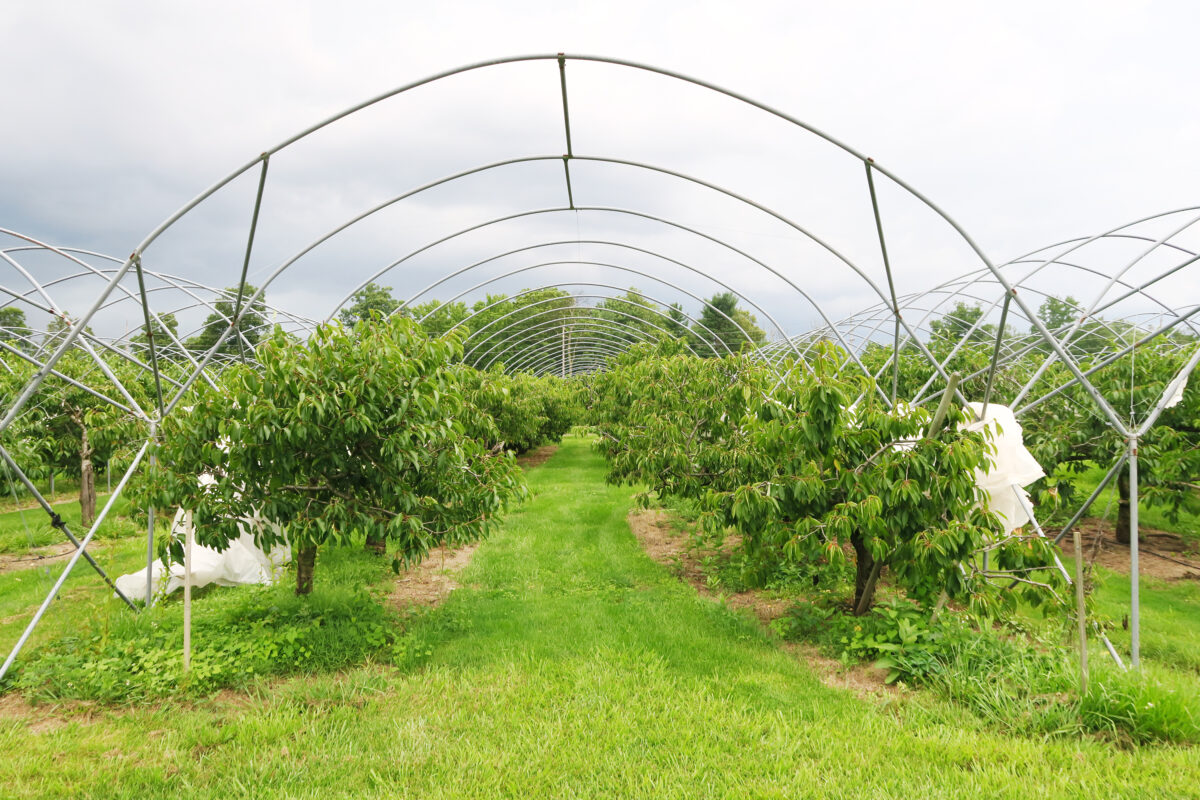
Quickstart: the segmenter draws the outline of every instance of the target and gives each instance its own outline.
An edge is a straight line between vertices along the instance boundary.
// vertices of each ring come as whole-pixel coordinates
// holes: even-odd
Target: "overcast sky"
[[[107,2],[11,2],[0,19],[4,122],[0,127],[0,225],[45,241],[123,256],[196,194],[298,131],[361,101],[425,76],[478,61],[522,54],[592,54],[640,62],[713,82],[784,111],[863,153],[937,203],[998,263],[1059,240],[1100,232],[1136,218],[1200,202],[1200,108],[1195,101],[1200,68],[1193,54],[1200,7],[1190,2],[883,2],[493,3]],[[578,293],[610,291],[580,284],[642,286],[657,298],[682,301],[733,286],[791,330],[820,321],[800,288],[836,318],[879,300],[867,282],[788,224],[681,178],[610,163],[577,161],[572,166],[576,205],[621,207],[702,230],[772,266],[782,278],[680,228],[617,212],[550,213],[494,225],[414,256],[381,280],[406,298],[451,271],[512,249],[565,241],[494,262],[421,296],[450,297],[513,268],[555,262],[467,293],[573,281]],[[409,92],[309,138],[273,158],[250,272],[259,283],[312,242],[364,210],[445,175],[512,158],[561,155],[566,150],[556,63],[548,61],[491,68]],[[681,83],[619,67],[573,62],[567,68],[575,155],[633,160],[692,176],[749,198],[822,238],[881,288],[885,285],[862,164],[810,134]],[[567,197],[560,160],[504,166],[401,202],[312,251],[269,287],[275,304],[318,319],[372,274],[443,236],[500,216],[564,205]],[[258,168],[175,225],[146,252],[153,267],[221,287],[238,281]],[[915,291],[980,265],[955,233],[881,177],[880,201],[901,292]],[[62,289],[62,305],[77,307],[91,289]],[[652,256],[593,241],[620,241],[659,253]],[[653,272],[662,282],[639,278],[621,267]],[[47,278],[61,267],[30,261]]]

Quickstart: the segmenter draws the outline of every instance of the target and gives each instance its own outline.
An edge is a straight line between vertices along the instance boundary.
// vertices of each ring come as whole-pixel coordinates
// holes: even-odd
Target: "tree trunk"
[[[295,593],[299,595],[307,595],[313,591],[315,563],[317,549],[315,545],[309,545],[298,549],[297,556],[297,583]]]
[[[866,613],[872,605],[876,582],[879,574],[878,570],[883,564],[877,564],[869,549],[863,536],[858,532],[851,534],[851,540],[856,556],[856,568],[855,591],[853,606],[853,612],[855,616],[860,616]]]
[[[1116,530],[1116,538],[1119,543],[1129,545],[1131,537],[1131,515],[1129,474],[1127,469],[1121,469],[1118,474],[1117,480],[1118,494],[1118,510]]]
[[[368,551],[372,552],[376,555],[381,556],[386,552],[386,539],[382,536],[373,531],[368,531],[364,547]]]
[[[90,443],[86,426],[80,423],[81,432],[80,447],[80,481],[79,500],[81,512],[81,526],[85,530],[90,528],[96,516],[96,505],[95,474],[92,459],[93,449]]]

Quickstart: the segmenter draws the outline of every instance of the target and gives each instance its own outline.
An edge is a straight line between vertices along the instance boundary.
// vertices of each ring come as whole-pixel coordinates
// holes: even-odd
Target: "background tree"
[[[669,321],[664,326],[675,338],[686,338],[688,333],[687,321],[687,317],[682,307],[679,303],[672,303],[668,309]]]
[[[141,440],[144,431],[135,416],[53,375],[46,379],[37,403],[22,413],[20,427],[39,452],[41,462],[51,471],[79,475],[79,500],[82,524],[87,528],[94,521],[96,505],[95,465],[105,463],[132,440]],[[73,347],[56,364],[56,371],[119,400],[123,400],[89,354]],[[140,369],[115,359],[106,363],[126,388],[143,406],[148,398],[144,383],[137,380]]]
[[[1124,323],[1108,324],[1098,318],[1083,322],[1066,343],[1069,351],[1078,359],[1105,352],[1128,326]],[[1038,308],[1036,315],[1057,339],[1063,340],[1084,312],[1076,299],[1070,296],[1063,298],[1048,296]],[[1037,349],[1048,354],[1052,349],[1044,342],[1040,342]],[[1041,338],[1039,334],[1031,325],[1030,336]]]
[[[56,348],[60,342],[66,338],[71,327],[71,322],[59,316],[52,316],[47,325],[46,331],[42,338],[41,349],[44,351],[50,351]],[[89,326],[84,329],[85,334],[93,335],[92,328]]]
[[[737,307],[737,298],[732,292],[716,293],[701,310],[697,323],[691,329],[692,347],[701,357],[724,356],[731,352],[738,353],[745,344],[758,345],[765,341],[765,333],[758,327],[754,316]]]
[[[23,351],[28,351],[32,349],[29,339],[31,332],[28,326],[25,313],[22,309],[12,306],[0,307],[0,341],[4,341],[11,346]]]
[[[418,320],[422,327],[430,337],[441,336],[466,319],[471,312],[465,303],[458,301],[447,303],[435,299],[426,302],[417,304],[403,309],[403,313],[414,320]],[[462,330],[465,335],[469,333],[470,326],[459,326],[458,330]]]
[[[951,311],[930,323],[931,337],[931,348],[935,353],[952,348],[963,340],[972,343],[986,343],[995,341],[997,332],[996,326],[987,322],[971,329],[980,320],[984,312],[982,307],[958,301]]]
[[[597,328],[589,335],[626,346],[641,341],[653,341],[663,336],[668,319],[657,304],[632,288],[623,295],[613,298],[605,298],[595,306],[592,316],[619,330],[612,330]]]
[[[171,358],[177,346],[179,324],[174,313],[159,314],[157,320],[151,316],[149,326],[143,324],[139,332],[130,338],[130,343],[137,352],[149,354],[150,333],[152,333],[157,356],[161,358]]]
[[[217,353],[227,355],[239,355],[245,345],[253,349],[260,341],[267,323],[266,316],[265,295],[249,305],[248,300],[258,291],[256,286],[246,284],[242,293],[242,305],[241,320],[236,330],[225,339]],[[238,286],[225,288],[225,298],[214,303],[214,311],[205,320],[200,333],[184,342],[186,347],[196,353],[206,353],[232,324],[238,292]],[[244,342],[239,341],[239,332]]]
[[[392,294],[392,287],[380,285],[370,281],[367,285],[351,296],[351,303],[340,310],[338,314],[339,321],[347,328],[352,328],[358,323],[373,317],[388,318],[401,304]]]

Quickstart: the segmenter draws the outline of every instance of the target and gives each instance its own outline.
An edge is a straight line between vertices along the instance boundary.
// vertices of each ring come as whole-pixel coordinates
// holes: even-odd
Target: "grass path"
[[[583,440],[569,438],[551,461],[528,474],[533,495],[478,552],[447,604],[415,621],[406,639],[410,655],[404,668],[368,666],[347,673],[277,682],[246,695],[227,693],[200,703],[83,713],[37,721],[0,717],[0,794],[24,797],[514,797],[742,798],[747,797],[965,797],[1200,797],[1200,753],[1170,748],[1122,751],[1098,742],[1017,740],[988,732],[970,717],[908,704],[881,708],[824,686],[800,663],[767,640],[756,623],[696,594],[642,554],[626,524],[630,492],[603,484],[604,465]]]

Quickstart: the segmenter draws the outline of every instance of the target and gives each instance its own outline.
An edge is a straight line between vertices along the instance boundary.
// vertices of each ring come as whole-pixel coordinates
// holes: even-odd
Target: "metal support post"
[[[154,546],[154,530],[155,514],[153,504],[150,504],[147,509],[148,516],[147,531],[146,591],[145,602],[147,609],[153,605],[153,564],[155,559]],[[150,450],[149,462],[152,467],[156,462],[156,457],[154,451],[157,435],[157,425],[156,421],[151,421],[148,443]]]
[[[1130,616],[1131,648],[1131,663],[1134,668],[1140,667],[1140,608],[1139,585],[1139,523],[1138,458],[1138,440],[1135,435],[1129,438],[1130,546],[1131,611]]]
[[[194,536],[194,528],[192,514],[187,511],[185,519],[184,570],[184,604],[183,608],[184,618],[183,669],[185,673],[190,670],[191,652],[191,622],[192,600],[192,552]]]

